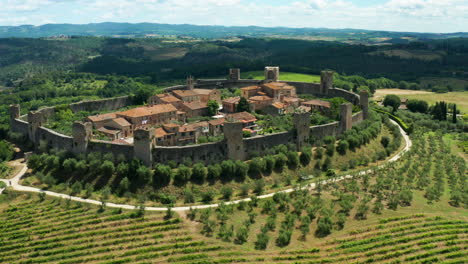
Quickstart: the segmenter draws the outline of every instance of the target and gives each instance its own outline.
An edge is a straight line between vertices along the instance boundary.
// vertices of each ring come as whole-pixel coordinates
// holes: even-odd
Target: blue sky
[[[370,29],[378,30],[431,32],[451,32],[468,31],[468,0],[285,0],[0,0],[0,25],[19,25],[26,24],[39,25],[49,23],[68,23],[79,24],[105,22],[128,22],[132,23],[143,22],[182,24],[241,26],[255,25],[260,26],[313,27]]]

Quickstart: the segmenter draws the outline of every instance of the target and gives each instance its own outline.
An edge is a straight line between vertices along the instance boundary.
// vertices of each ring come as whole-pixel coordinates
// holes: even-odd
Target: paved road
[[[21,178],[26,172],[28,168],[24,163],[16,162],[23,167],[13,179],[7,180],[0,179],[2,181],[12,188],[17,191],[32,192],[40,193],[42,192],[49,196],[61,198],[79,202],[99,205],[103,204],[100,201],[72,196],[65,194],[47,191],[32,187],[20,185],[19,182]],[[388,163],[396,161],[401,158],[403,154],[411,148],[412,142],[409,137],[401,127],[399,127],[401,133],[405,141],[405,148],[386,162],[383,166]],[[205,205],[200,205],[177,207],[172,208],[173,211],[186,211],[191,209],[189,208],[200,209],[217,207],[219,204],[203,204]],[[106,203],[107,208],[108,207],[127,209],[137,209],[139,206],[124,204]],[[330,183],[332,181],[338,181],[353,177],[350,175],[346,175],[335,179],[322,181],[323,185]],[[168,207],[145,207],[145,210],[152,211],[166,211]],[[242,201],[250,201],[250,198],[243,199],[227,202],[224,204],[236,204]],[[311,183],[301,188],[306,189],[315,189],[316,185],[315,183]],[[260,199],[272,197],[275,193],[265,194],[266,195],[256,196]],[[294,191],[294,187],[277,192],[291,193],[290,192]],[[359,175],[364,175],[371,172],[371,169],[359,172]],[[399,125],[392,120],[391,120],[394,124]]]

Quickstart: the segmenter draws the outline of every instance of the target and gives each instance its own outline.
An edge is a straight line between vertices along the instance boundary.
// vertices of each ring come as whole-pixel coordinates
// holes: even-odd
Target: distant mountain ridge
[[[446,33],[391,32],[392,31],[381,31],[354,29],[303,28],[273,27],[243,26],[223,26],[176,24],[140,23],[123,23],[106,22],[102,23],[80,24],[47,24],[39,26],[28,25],[16,26],[0,26],[0,38],[14,37],[31,38],[48,37],[64,35],[71,36],[101,36],[142,37],[155,35],[164,36],[184,36],[198,38],[221,38],[241,36],[254,37],[277,36],[328,38],[339,40],[347,40],[378,38],[398,38],[408,37],[416,39],[440,39],[460,37],[468,37],[468,32]],[[357,33],[361,35],[356,36]]]

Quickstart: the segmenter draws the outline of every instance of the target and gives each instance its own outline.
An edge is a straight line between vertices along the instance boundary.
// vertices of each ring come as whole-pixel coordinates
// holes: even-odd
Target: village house
[[[150,97],[149,99],[149,103],[150,105],[161,104],[171,104],[175,106],[173,107],[179,108],[182,103],[182,100],[168,93],[163,93],[165,94],[158,94]]]
[[[236,112],[237,107],[238,103],[239,105],[240,97],[231,97],[233,98],[228,98],[223,100],[222,102],[223,110],[226,113],[232,113]]]
[[[159,104],[157,105],[140,107],[117,113],[117,116],[124,118],[132,124],[132,130],[142,127],[147,127],[155,125],[167,123],[171,121],[178,120],[179,116],[178,111],[172,104]]]
[[[196,102],[186,102],[181,105],[181,110],[186,113],[186,117],[188,118],[200,116],[206,116],[208,113],[208,108],[206,103]]]
[[[240,88],[241,92],[241,96],[247,99],[248,99],[253,96],[257,95],[263,89],[260,86],[256,85],[255,86],[251,86]]]
[[[219,90],[215,89],[193,89],[193,93],[194,92],[199,96],[200,100],[202,103],[206,103],[211,100],[221,103],[221,93]]]
[[[287,97],[296,97],[296,88],[286,83],[276,82],[271,82],[269,83],[261,84],[262,90],[264,92],[269,96],[275,99],[276,100],[280,100],[281,95],[282,96]]]
[[[252,111],[256,111],[265,109],[265,108],[273,103],[273,98],[263,95],[259,95],[251,97],[248,100],[250,104],[251,108]]]
[[[198,94],[192,90],[176,90],[172,91],[172,93],[173,95],[182,101],[186,103],[189,102],[200,102],[200,98],[199,94]]]
[[[106,114],[101,114],[92,116],[88,116],[87,119],[88,120],[92,123],[94,128],[97,129],[101,128],[106,122],[115,118],[117,118],[117,114],[115,113],[108,113]]]

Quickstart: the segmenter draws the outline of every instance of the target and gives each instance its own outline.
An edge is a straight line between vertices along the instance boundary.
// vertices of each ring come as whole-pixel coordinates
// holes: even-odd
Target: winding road
[[[48,196],[61,198],[64,199],[69,199],[73,201],[98,205],[102,205],[101,201],[72,196],[65,194],[42,190],[38,188],[20,185],[19,182],[29,168],[24,163],[16,162],[23,167],[14,178],[5,180],[6,179],[0,179],[7,184],[7,188],[12,188],[13,190],[27,192],[43,193]],[[412,142],[404,130],[399,126],[400,131],[405,141],[405,147],[398,153],[379,167],[381,167],[390,162],[393,162],[399,160],[405,152],[411,148]],[[191,209],[200,209],[217,207],[219,204],[206,204],[202,205],[198,205],[178,207],[173,207],[172,211],[186,211]],[[133,209],[137,209],[140,207],[133,205],[109,203],[105,203],[105,207],[119,208],[132,210]],[[271,197],[276,193],[282,192],[289,193],[295,190],[294,188],[290,188],[276,192],[263,195],[257,196],[258,199],[263,199]],[[352,178],[352,175],[345,175],[335,179],[322,181],[323,185],[327,184],[332,181],[339,181],[345,179]],[[145,207],[145,210],[152,211],[166,211],[168,207]],[[233,201],[225,202],[225,204],[236,204],[242,201],[250,201],[250,198],[241,199]],[[310,190],[315,189],[316,185],[315,183],[311,183],[301,188]],[[359,172],[359,175],[364,175],[372,171],[369,169],[364,171]],[[391,120],[393,124],[399,125],[392,120]],[[0,195],[4,190],[0,189]]]

